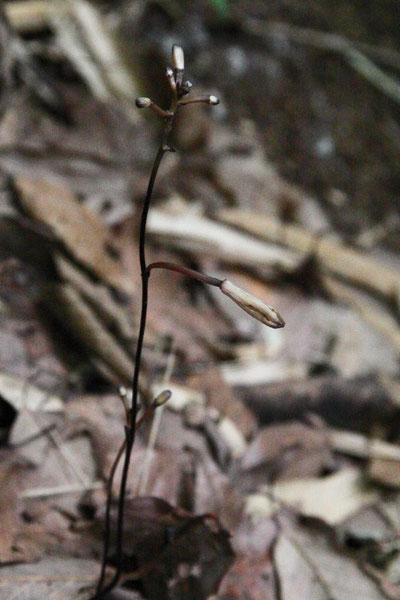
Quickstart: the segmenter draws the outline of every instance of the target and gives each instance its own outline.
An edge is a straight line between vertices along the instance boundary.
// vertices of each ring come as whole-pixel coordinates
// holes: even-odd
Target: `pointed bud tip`
[[[178,45],[174,44],[172,48],[172,63],[174,68],[178,70],[183,71],[184,69],[184,52],[182,47]]]
[[[142,97],[140,97],[136,99],[135,103],[138,108],[146,108],[150,106],[151,105],[151,101],[150,98]]]
[[[284,327],[285,322],[276,310],[237,286],[228,280],[224,280],[220,288],[222,292],[232,300],[241,308],[251,316],[265,325],[275,329]]]

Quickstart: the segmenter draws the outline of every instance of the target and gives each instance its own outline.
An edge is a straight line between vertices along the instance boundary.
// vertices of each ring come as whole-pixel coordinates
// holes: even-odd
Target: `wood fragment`
[[[259,267],[278,267],[293,270],[300,261],[298,256],[290,250],[255,239],[254,236],[241,233],[227,226],[207,218],[191,214],[170,214],[153,208],[149,213],[148,230],[149,235],[157,238],[157,242],[164,241],[176,248],[186,249],[222,260],[227,264],[240,265],[254,268]]]
[[[395,294],[400,292],[400,273],[396,270],[385,266],[354,249],[343,246],[336,241],[325,238],[318,238],[304,229],[296,225],[285,224],[266,215],[257,215],[240,210],[232,209],[223,209],[217,213],[217,217],[223,222],[236,227],[259,238],[290,249],[296,252],[302,257],[312,254],[317,258],[322,269],[353,284],[369,290],[381,296],[387,301],[391,301]]]

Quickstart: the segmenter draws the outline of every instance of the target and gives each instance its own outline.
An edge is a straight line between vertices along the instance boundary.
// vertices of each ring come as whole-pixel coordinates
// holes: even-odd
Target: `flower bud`
[[[266,325],[272,328],[280,328],[284,326],[285,322],[274,308],[265,304],[260,300],[238,287],[228,280],[224,280],[221,285],[221,291],[230,298],[241,308],[251,316]]]
[[[152,101],[151,102],[150,98],[144,97],[138,97],[135,102],[137,107],[140,108],[146,108],[150,106]]]
[[[218,97],[214,95],[210,95],[208,99],[209,104],[212,105],[218,105],[220,101]]]
[[[153,404],[154,406],[159,407],[165,404],[170,398],[172,394],[173,393],[169,390],[165,390],[158,394],[157,397],[154,399]]]
[[[172,48],[172,62],[173,66],[176,70],[183,71],[184,69],[184,55],[183,48],[180,46],[175,44]]]

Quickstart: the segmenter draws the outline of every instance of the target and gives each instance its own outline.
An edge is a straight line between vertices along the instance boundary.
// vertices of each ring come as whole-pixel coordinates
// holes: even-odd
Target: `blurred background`
[[[35,564],[29,591],[31,600],[43,598],[43,584],[59,573],[53,597],[79,599],[82,572],[92,586],[98,574],[106,479],[123,436],[124,411],[116,390],[131,383],[140,310],[140,278],[137,251],[140,210],[164,121],[149,110],[137,110],[134,99],[143,96],[168,109],[170,96],[165,73],[174,43],[185,51],[185,75],[193,84],[191,95],[217,94],[219,106],[196,104],[181,108],[170,141],[176,152],[164,158],[155,189],[147,230],[147,260],[174,262],[236,283],[278,310],[287,326],[273,331],[254,321],[219,292],[178,274],[160,271],[152,273],[141,385],[144,406],[162,389],[171,389],[173,398],[140,430],[133,454],[127,522],[132,546],[124,548],[127,571],[145,566],[145,575],[127,586],[125,598],[175,599],[282,600],[400,598],[400,433],[400,245],[399,158],[400,146],[400,44],[397,2],[261,0],[113,0],[12,0],[3,2],[0,15],[0,455],[0,515],[8,533],[0,537],[0,590],[9,597],[30,564]],[[205,518],[191,522],[191,514],[212,513],[219,520],[213,531]],[[149,547],[143,518],[152,530]],[[157,550],[160,564],[147,566]],[[148,497],[162,498],[169,505],[160,505]],[[119,473],[112,492],[118,497]]]

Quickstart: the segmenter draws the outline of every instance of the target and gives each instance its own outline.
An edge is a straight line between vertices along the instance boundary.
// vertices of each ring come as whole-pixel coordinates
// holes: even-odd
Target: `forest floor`
[[[194,94],[217,94],[222,101],[217,107],[197,106],[181,108],[171,143],[177,151],[166,155],[157,181],[147,229],[147,261],[170,261],[233,282],[278,310],[287,325],[271,330],[248,316],[219,292],[176,272],[153,271],[140,385],[142,410],[165,388],[173,395],[138,431],[129,472],[123,557],[123,585],[109,595],[110,600],[266,600],[400,600],[400,262],[399,255],[400,41],[391,19],[394,1],[372,9],[359,2],[302,2],[199,1],[186,7],[180,2],[18,1],[5,3],[0,30],[0,599],[80,600],[92,598],[100,571],[107,477],[124,436],[123,385],[129,400],[140,314],[141,281],[137,246],[140,211],[163,120],[135,108],[135,97],[147,96],[168,107],[168,88],[163,74],[173,42],[183,45]],[[121,474],[118,469],[112,491],[117,501]],[[114,538],[107,577],[113,572]],[[110,518],[114,532],[116,516],[114,505]]]

